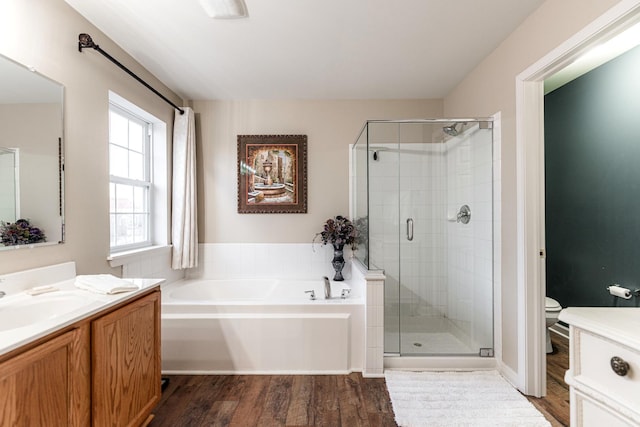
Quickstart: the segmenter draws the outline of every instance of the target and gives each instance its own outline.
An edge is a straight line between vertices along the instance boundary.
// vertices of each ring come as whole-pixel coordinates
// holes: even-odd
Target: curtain
[[[186,106],[182,115],[176,111],[174,123],[173,144],[173,174],[172,197],[172,269],[182,269],[197,267],[198,250],[196,175],[196,143],[194,111]]]

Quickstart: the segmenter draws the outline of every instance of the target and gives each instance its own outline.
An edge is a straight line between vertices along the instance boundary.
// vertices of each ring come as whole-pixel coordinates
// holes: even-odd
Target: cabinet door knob
[[[629,370],[629,364],[621,358],[616,356],[615,356],[611,358],[610,364],[612,369],[617,375],[622,376],[626,376]]]

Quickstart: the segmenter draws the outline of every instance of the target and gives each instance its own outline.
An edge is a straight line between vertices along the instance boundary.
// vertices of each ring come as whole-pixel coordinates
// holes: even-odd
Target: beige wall
[[[199,241],[205,243],[250,242],[255,243],[310,243],[327,218],[340,214],[349,215],[349,182],[348,145],[354,143],[366,119],[399,119],[441,117],[442,100],[403,100],[399,101],[345,100],[298,101],[294,100],[247,100],[243,101],[196,101],[193,105],[197,120],[198,152]],[[308,138],[308,214],[237,214],[237,134],[306,134]]]
[[[535,12],[469,75],[444,100],[444,116],[489,116],[499,111],[502,113],[502,225],[502,309],[503,361],[516,372],[518,371],[517,335],[516,244],[516,165],[515,82],[516,76],[603,13],[619,1],[613,0],[548,0]]]
[[[77,51],[78,33],[88,32],[100,46],[179,105],[179,98],[136,63],[121,49],[71,8],[62,0],[3,0],[0,15],[0,53],[21,63],[30,66],[65,86],[65,115],[64,140],[66,155],[66,183],[65,187],[66,219],[66,244],[49,247],[0,251],[0,274],[72,260],[76,260],[79,273],[111,272],[106,259],[109,253],[108,184],[108,90],[114,91],[167,123],[171,133],[173,118],[173,109],[94,50]]]

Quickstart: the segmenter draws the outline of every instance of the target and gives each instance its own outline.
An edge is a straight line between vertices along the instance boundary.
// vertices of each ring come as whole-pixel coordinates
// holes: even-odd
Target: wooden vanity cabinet
[[[90,391],[91,387],[89,372],[89,325],[84,324],[32,348],[0,364],[0,426],[65,426],[84,427],[90,425]]]
[[[137,426],[145,424],[153,409],[161,397],[160,321],[160,292],[154,292],[121,308],[92,321],[92,417],[94,426]]]
[[[145,426],[152,417],[151,412],[161,397],[160,314],[160,291],[156,289],[145,295],[94,315],[55,333],[0,358],[0,426],[30,427],[35,426],[67,426],[74,427],[101,426]]]

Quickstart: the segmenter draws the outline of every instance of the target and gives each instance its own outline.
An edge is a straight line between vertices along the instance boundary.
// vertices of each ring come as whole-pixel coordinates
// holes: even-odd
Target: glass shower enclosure
[[[370,270],[384,270],[384,349],[386,355],[407,356],[493,356],[493,124],[491,119],[467,119],[451,120],[433,119],[398,121],[367,121],[353,147],[351,155],[351,212],[359,232],[358,247],[353,254]]]

